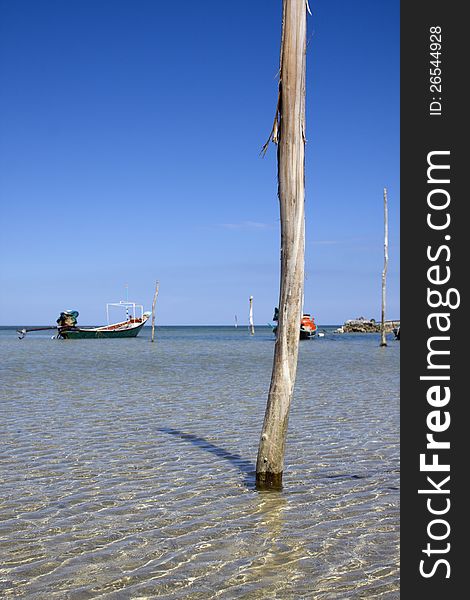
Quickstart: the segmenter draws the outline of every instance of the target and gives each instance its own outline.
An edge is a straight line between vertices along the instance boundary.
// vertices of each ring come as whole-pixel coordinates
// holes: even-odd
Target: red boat
[[[315,325],[314,318],[309,314],[304,313],[301,320],[300,329],[300,339],[308,339],[315,336],[317,328],[316,323]]]
[[[314,337],[316,333],[317,327],[314,321],[314,319],[310,314],[304,313],[301,319],[300,326],[300,339],[310,339]],[[279,312],[276,307],[273,318],[273,321],[278,321],[278,316]],[[277,325],[273,328],[273,332],[276,336],[277,332]]]

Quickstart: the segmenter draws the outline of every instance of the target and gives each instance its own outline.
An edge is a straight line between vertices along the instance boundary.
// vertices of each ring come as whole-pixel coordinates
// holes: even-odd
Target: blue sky
[[[241,324],[248,321],[248,297],[253,294],[255,324],[269,323],[279,292],[279,218],[274,145],[263,160],[258,154],[270,131],[276,105],[282,1],[264,0],[237,3],[140,0],[0,1],[0,194],[2,213],[0,248],[1,324],[53,324],[62,309],[77,309],[82,324],[99,324],[105,321],[105,303],[125,298],[126,283],[130,297],[150,308],[156,278],[161,281],[156,320],[161,324],[232,324],[236,313]],[[388,282],[388,318],[399,318],[399,4],[398,0],[311,1],[307,66],[306,233],[305,309],[321,324],[333,324],[362,315],[379,319],[383,260],[383,186],[389,193],[390,256]]]

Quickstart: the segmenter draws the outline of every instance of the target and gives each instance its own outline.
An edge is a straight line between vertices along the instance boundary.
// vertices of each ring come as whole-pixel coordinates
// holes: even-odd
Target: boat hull
[[[78,328],[70,330],[61,331],[60,336],[65,339],[107,339],[130,338],[137,337],[146,322],[144,322],[134,327],[126,328],[114,330]]]
[[[316,329],[314,330],[308,330],[300,329],[299,338],[301,340],[311,339],[315,337],[316,333]],[[276,337],[277,335],[277,326],[273,327],[273,332]]]

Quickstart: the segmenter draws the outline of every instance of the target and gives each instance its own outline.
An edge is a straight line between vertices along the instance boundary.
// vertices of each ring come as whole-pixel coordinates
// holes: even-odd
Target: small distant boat
[[[317,326],[314,321],[314,319],[309,313],[303,313],[300,323],[299,337],[301,340],[314,338],[317,330]],[[278,322],[279,312],[278,308],[275,308],[273,319],[273,321]],[[277,326],[273,326],[273,332],[276,336],[277,332]]]
[[[136,337],[140,332],[151,314],[150,312],[144,312],[143,306],[133,302],[123,301],[116,303],[109,303],[106,305],[107,317],[107,325],[99,327],[78,327],[77,324],[78,311],[62,311],[57,321],[57,326],[51,327],[22,329],[17,332],[21,340],[25,336],[27,332],[49,329],[56,329],[57,333],[54,337],[57,339],[95,339],[124,338]],[[110,323],[109,315],[110,309],[114,307],[126,310],[126,319],[115,323]]]
[[[309,339],[315,336],[317,328],[316,323],[315,325],[314,318],[309,314],[304,313],[301,320],[300,329],[300,339]]]

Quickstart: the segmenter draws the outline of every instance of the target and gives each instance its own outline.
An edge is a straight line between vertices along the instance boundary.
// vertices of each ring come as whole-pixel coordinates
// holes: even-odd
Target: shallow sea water
[[[254,338],[243,328],[157,328],[157,343],[151,344],[148,327],[137,339],[56,341],[46,332],[30,334],[20,342],[12,329],[0,331],[2,386],[0,401],[0,597],[38,599],[142,599],[151,598],[209,600],[399,598],[399,343],[391,339],[388,348],[380,349],[378,335],[336,335],[328,328],[325,337],[301,342],[296,388],[290,418],[283,491],[257,492],[254,486],[255,461],[271,373],[274,344],[269,328],[257,328]]]

